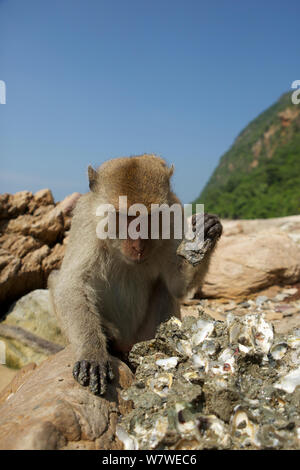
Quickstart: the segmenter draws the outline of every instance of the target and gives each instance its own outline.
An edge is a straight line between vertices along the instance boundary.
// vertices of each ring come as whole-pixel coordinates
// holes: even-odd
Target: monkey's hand
[[[204,242],[205,242],[210,239],[211,244],[211,248],[213,247],[222,234],[223,228],[219,218],[216,215],[212,214],[204,213]],[[193,231],[196,231],[196,226],[198,214],[194,214],[192,217],[192,223]]]
[[[219,219],[216,215],[204,213],[204,217],[200,218],[200,214],[194,214],[191,221],[192,225],[192,230],[195,234],[193,240],[184,239],[177,249],[177,254],[182,257],[194,266],[198,265],[212,250],[215,246],[217,241],[222,233],[222,226]]]
[[[108,360],[99,362],[84,360],[80,360],[75,363],[73,370],[73,375],[76,381],[83,386],[88,386],[90,391],[95,395],[100,396],[106,393],[107,383],[113,380],[114,376],[110,362]]]

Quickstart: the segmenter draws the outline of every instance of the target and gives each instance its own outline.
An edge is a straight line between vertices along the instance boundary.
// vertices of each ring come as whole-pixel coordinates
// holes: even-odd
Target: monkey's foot
[[[177,254],[185,259],[194,266],[200,263],[207,254],[213,249],[223,230],[222,225],[219,219],[216,215],[204,213],[204,217],[200,219],[200,214],[194,214],[192,217],[192,229],[195,234],[194,238],[191,240],[184,239],[179,246],[177,250]]]
[[[88,386],[90,391],[95,395],[99,396],[105,394],[107,386],[107,382],[111,382],[113,380],[114,376],[111,365],[108,361],[104,363],[92,362],[86,360],[82,360],[75,363],[73,370],[73,376],[77,382],[83,386]]]

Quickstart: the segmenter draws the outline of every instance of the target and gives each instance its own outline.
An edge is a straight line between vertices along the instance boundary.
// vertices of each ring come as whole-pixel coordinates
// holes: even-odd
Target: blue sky
[[[33,191],[46,187],[51,188],[57,201],[73,191],[85,192],[88,188],[86,174],[88,164],[98,165],[110,158],[147,152],[157,153],[175,165],[173,187],[184,202],[190,202],[198,195],[218,163],[220,157],[230,146],[243,127],[290,88],[292,81],[300,78],[300,2],[291,0],[282,1],[270,0],[224,0],[212,1],[192,0],[0,0],[0,79],[5,81],[7,88],[7,103],[0,106],[0,192],[14,192],[25,189]]]

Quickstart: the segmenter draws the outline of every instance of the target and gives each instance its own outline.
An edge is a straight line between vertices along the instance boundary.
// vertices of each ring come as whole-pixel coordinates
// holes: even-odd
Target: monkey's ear
[[[174,171],[174,167],[173,163],[169,169],[168,168],[169,174],[169,178],[171,178],[172,174],[173,176]]]
[[[98,173],[97,172],[90,164],[88,167],[88,171],[89,187],[91,191],[94,191],[96,189]]]

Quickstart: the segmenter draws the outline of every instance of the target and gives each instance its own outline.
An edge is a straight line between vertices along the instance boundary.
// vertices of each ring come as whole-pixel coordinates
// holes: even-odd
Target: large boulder
[[[0,325],[0,339],[6,344],[6,365],[13,368],[20,368],[31,362],[40,363],[48,357],[53,352],[60,349],[59,346],[65,346],[67,343],[63,335],[55,317],[51,310],[48,290],[37,289],[18,300],[10,309],[5,320]],[[46,342],[54,343],[54,350],[50,347],[43,347]]]
[[[277,228],[271,228],[248,234],[240,233],[222,237],[212,258],[210,266],[201,289],[201,295],[205,297],[218,297],[233,298],[250,294],[275,284],[293,284],[300,280],[300,245],[296,242],[285,232]]]
[[[300,215],[293,216],[281,217],[276,218],[264,219],[256,219],[248,220],[244,219],[236,220],[222,220],[224,230],[223,232],[223,236],[230,236],[240,234],[252,234],[267,230],[274,230],[275,228],[288,234],[292,240],[300,243]]]
[[[49,189],[43,189],[34,194],[28,191],[23,191],[13,195],[5,194],[0,195],[0,302],[8,304],[34,289],[46,287],[47,278],[51,271],[60,267],[64,252],[68,231],[70,227],[72,210],[81,194],[75,193],[69,196],[62,202],[55,204],[52,194]]]
[[[105,397],[97,397],[76,382],[72,376],[72,366],[74,361],[70,347],[44,361],[38,368],[33,364],[29,364],[17,374],[11,383],[0,394],[0,449],[13,450],[92,449],[122,449],[122,445],[115,435],[116,424],[119,416],[125,414],[131,410],[131,403],[122,399],[120,395],[121,390],[131,385],[133,375],[127,366],[116,358],[112,358],[115,377],[114,383],[110,384]]]

